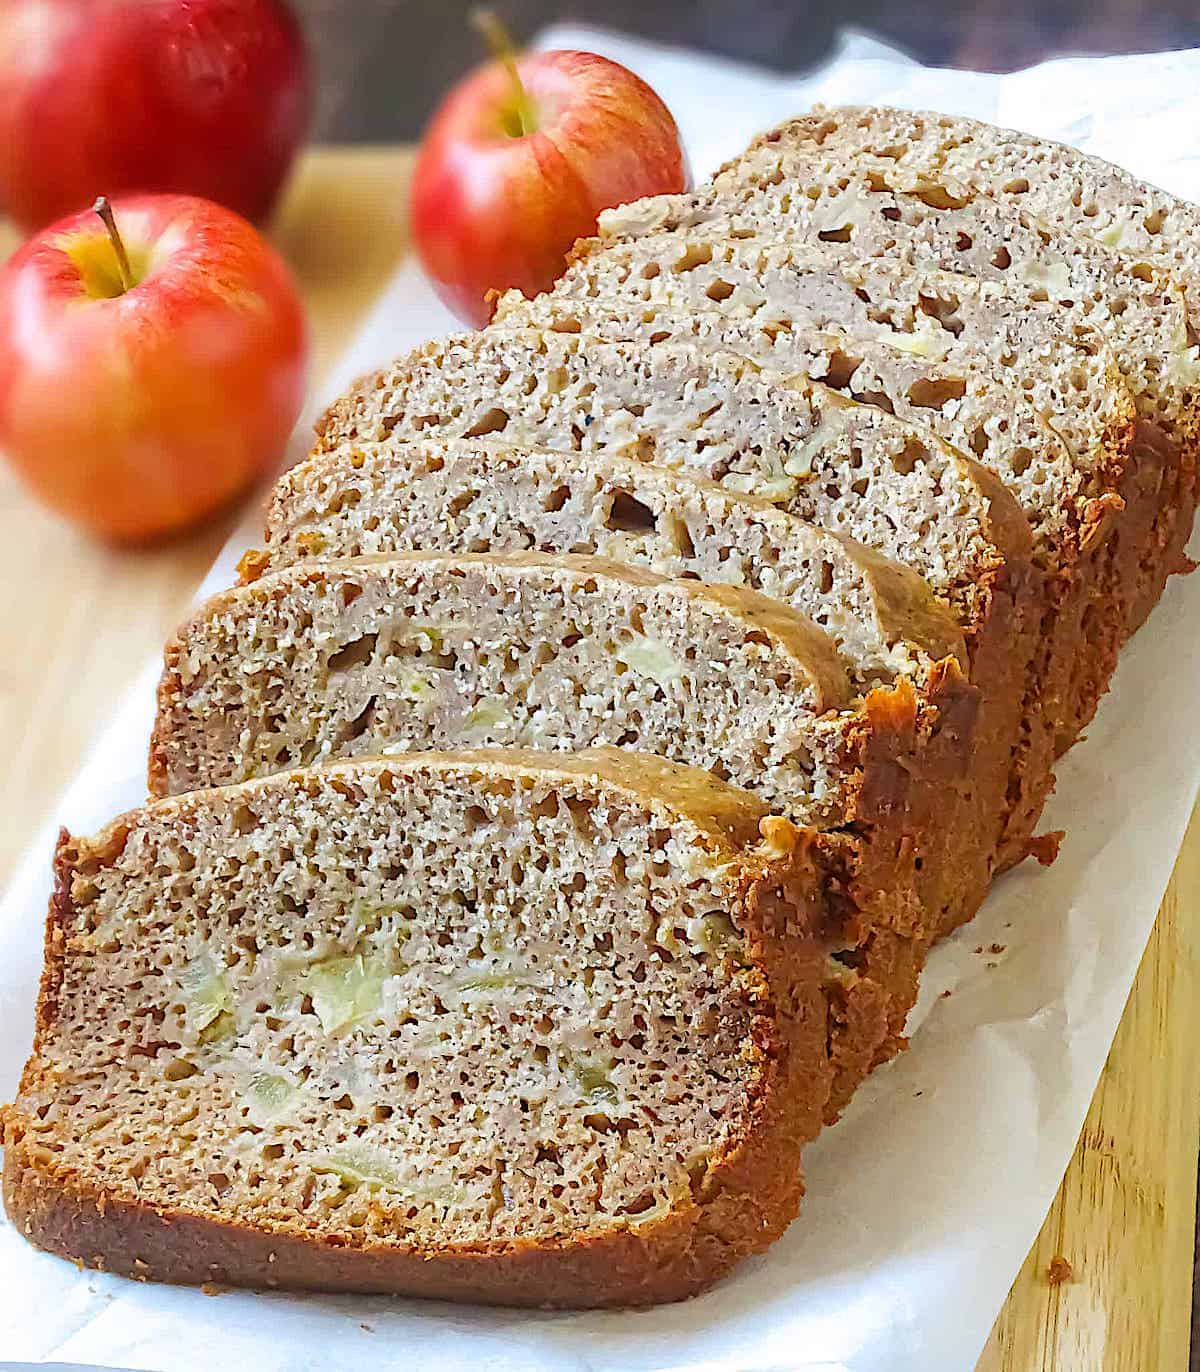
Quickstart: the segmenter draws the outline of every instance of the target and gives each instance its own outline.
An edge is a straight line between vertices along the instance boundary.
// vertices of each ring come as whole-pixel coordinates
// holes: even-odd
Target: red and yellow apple
[[[229,501],[279,460],[303,399],[306,341],[302,308],[284,262],[248,221],[210,202],[185,196],[133,196],[99,207],[115,224],[116,238],[100,213],[91,209],[60,221],[23,245],[0,271],[0,449],[39,497],[66,517],[104,537],[122,541],[154,538],[193,523]]]
[[[99,194],[175,192],[205,196],[256,220],[266,217],[307,128],[310,101],[307,57],[300,28],[282,0],[4,0],[0,5],[0,203],[27,233],[90,205]]]
[[[642,196],[684,190],[689,175],[676,124],[663,102],[647,84],[623,66],[592,53],[562,50],[527,54],[485,64],[452,91],[434,117],[421,148],[411,190],[412,233],[425,270],[446,305],[472,324],[484,324],[491,315],[488,293],[514,286],[530,296],[548,288],[562,271],[574,240],[592,233],[601,210]]]

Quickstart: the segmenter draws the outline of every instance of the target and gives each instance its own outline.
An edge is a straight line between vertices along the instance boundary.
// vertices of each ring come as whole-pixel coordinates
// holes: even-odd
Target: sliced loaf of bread
[[[777,1237],[795,1214],[802,1192],[800,1146],[817,1132],[830,1088],[825,966],[842,933],[809,844],[751,797],[698,771],[639,754],[605,750],[568,756],[502,751],[356,761],[162,801],[119,818],[94,838],[60,837],[33,1054],[3,1121],[5,1203],[13,1224],[37,1245],[80,1263],[144,1280],[391,1293],[536,1306],[637,1305],[689,1296]]]

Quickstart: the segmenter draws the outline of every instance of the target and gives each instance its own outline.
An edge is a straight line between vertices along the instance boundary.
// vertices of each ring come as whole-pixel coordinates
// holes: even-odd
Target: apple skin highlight
[[[500,61],[484,64],[452,91],[435,115],[423,142],[412,182],[411,218],[413,238],[425,269],[441,298],[457,315],[475,326],[486,323],[492,311],[487,293],[513,287],[530,296],[548,288],[561,273],[573,242],[592,233],[600,210],[644,196],[682,191],[688,185],[688,170],[675,121],[656,93],[630,70],[595,54],[573,50],[520,55],[514,63],[537,126],[521,136],[513,132],[516,103],[511,75]]]
[[[26,234],[90,205],[96,196],[140,192],[186,193],[210,198],[257,222],[268,216],[309,125],[311,100],[309,64],[301,30],[283,0],[4,0],[0,5],[0,203]]]
[[[92,209],[59,221],[25,244],[0,270],[0,449],[36,495],[65,517],[107,539],[124,542],[149,540],[190,525],[223,506],[277,464],[298,415],[304,394],[307,346],[302,307],[286,266],[251,224],[215,204],[186,196],[134,196],[116,199],[111,207],[134,274],[131,289],[123,290],[106,226]]]

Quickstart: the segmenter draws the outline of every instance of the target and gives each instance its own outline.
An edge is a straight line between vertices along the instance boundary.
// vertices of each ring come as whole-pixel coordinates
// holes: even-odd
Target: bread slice
[[[719,480],[727,489],[767,496],[783,510],[849,536],[918,571],[964,626],[970,660],[1006,704],[995,733],[978,738],[971,776],[962,778],[956,799],[969,809],[953,863],[927,862],[930,883],[953,871],[969,888],[936,897],[937,925],[948,928],[974,910],[989,882],[1008,810],[998,802],[981,803],[977,787],[1006,794],[1025,674],[1040,613],[1040,590],[1030,566],[1030,534],[1024,517],[998,478],[925,431],[903,424],[877,408],[855,404],[821,384],[764,369],[748,359],[687,344],[643,348],[548,330],[492,330],[430,345],[362,383],[326,415],[317,452],[341,451],[344,465],[370,442],[407,441],[435,432],[460,437],[489,435],[507,442],[622,455]],[[1016,804],[1036,815],[1049,769],[1038,762],[1033,802],[1016,782]],[[945,812],[936,823],[912,831],[949,842]]]
[[[508,447],[483,440],[436,439],[358,446],[349,453],[320,454],[291,468],[277,483],[267,507],[264,548],[246,555],[240,567],[245,582],[310,558],[340,558],[414,551],[534,551],[598,555],[671,577],[742,586],[782,601],[819,624],[838,646],[855,687],[861,692],[903,676],[925,681],[935,663],[952,658],[965,668],[967,661],[962,629],[921,576],[847,537],[800,520],[762,499],[612,453],[565,453],[549,449]]]
[[[798,1210],[801,1145],[818,1131],[830,1084],[825,966],[842,933],[810,844],[751,797],[698,770],[607,749],[567,756],[500,750],[354,761],[170,799],[124,815],[93,838],[60,837],[34,1046],[15,1103],[4,1110],[4,1201],[13,1224],[37,1245],[81,1264],[142,1279],[401,1294],[535,1306],[642,1305],[691,1295],[776,1238]]]
[[[712,770],[800,823],[837,824],[853,805],[846,788],[864,779],[847,761],[864,723],[849,707],[854,694],[836,645],[812,621],[773,599],[742,588],[677,580],[600,558],[529,553],[417,553],[305,563],[213,597],[167,644],[151,754],[150,793],[163,795],[236,782],[337,757],[481,746],[524,746],[560,751],[605,744],[647,751]]]
[[[815,149],[844,156],[888,158],[905,170],[946,175],[1026,211],[1047,223],[1095,238],[1106,246],[1156,262],[1178,281],[1188,298],[1190,315],[1200,318],[1200,207],[1145,182],[1116,165],[1063,144],[963,117],[869,106],[863,107],[817,108],[762,135],[713,179],[716,186],[729,189],[760,173],[769,164],[786,167],[793,156],[810,157]]]

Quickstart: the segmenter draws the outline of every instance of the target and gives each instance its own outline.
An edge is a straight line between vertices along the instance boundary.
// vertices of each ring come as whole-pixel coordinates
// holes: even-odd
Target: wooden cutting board
[[[1200,1108],[1197,996],[1200,991],[1200,823],[1193,822],[1079,1143],[1058,1195],[989,1339],[977,1372],[1158,1372],[1186,1367],[1189,1343]],[[33,505],[6,471],[0,470],[0,579],[6,603],[0,621],[0,740],[7,763],[0,773],[0,882],[46,817],[92,736],[133,676],[183,614],[195,587],[227,535],[233,519],[220,520],[182,542],[148,551],[116,551],[93,546]],[[404,203],[412,152],[402,148],[323,148],[306,156],[276,223],[275,238],[293,265],[309,306],[318,375],[342,349],[405,252]],[[946,1319],[954,1319],[955,1292],[946,1290]],[[4,253],[16,242],[10,231],[0,241]]]

